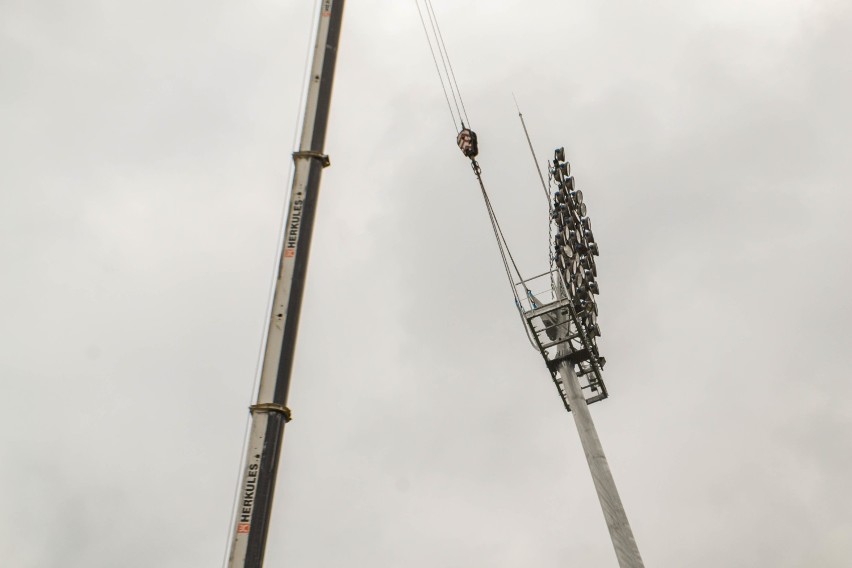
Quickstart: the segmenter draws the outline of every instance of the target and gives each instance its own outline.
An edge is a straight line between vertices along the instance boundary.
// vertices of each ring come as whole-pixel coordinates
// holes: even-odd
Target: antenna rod
[[[545,196],[549,204],[550,200],[549,191],[543,175],[539,166],[527,128],[522,114],[519,107],[517,100],[513,92],[513,98],[515,102],[518,113],[529,147],[534,163],[534,165],[541,181]]]
[[[291,418],[287,402],[311,239],[317,205],[321,172],[330,162],[323,152],[325,140],[344,0],[321,0],[310,79],[304,112],[299,150],[293,153],[295,166],[283,238],[282,254],[279,263],[257,398],[251,409],[251,426],[239,489],[239,497],[231,532],[228,568],[261,568],[263,564],[279,460],[285,425]]]

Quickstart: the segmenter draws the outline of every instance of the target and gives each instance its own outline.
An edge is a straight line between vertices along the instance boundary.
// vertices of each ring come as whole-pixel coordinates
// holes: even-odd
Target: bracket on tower
[[[586,401],[589,404],[608,398],[608,393],[601,374],[606,359],[599,356],[597,349],[582,324],[582,319],[573,305],[574,301],[561,292],[566,286],[560,269],[553,270],[517,283],[520,306],[531,340],[543,357],[566,410],[571,411],[562,381],[557,372],[559,363],[566,360],[573,365]]]

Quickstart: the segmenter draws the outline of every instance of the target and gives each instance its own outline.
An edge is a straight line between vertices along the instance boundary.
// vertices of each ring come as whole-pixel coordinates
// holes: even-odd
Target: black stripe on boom
[[[268,415],[268,420],[258,473],[254,506],[253,508],[244,566],[254,568],[260,568],[263,563],[269,524],[271,508],[274,492],[285,420],[283,414],[271,411]]]

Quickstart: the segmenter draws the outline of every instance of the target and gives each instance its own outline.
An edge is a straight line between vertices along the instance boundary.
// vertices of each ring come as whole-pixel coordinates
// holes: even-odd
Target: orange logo
[[[248,523],[239,523],[237,529],[237,533],[240,534],[248,534],[250,531],[250,524]]]

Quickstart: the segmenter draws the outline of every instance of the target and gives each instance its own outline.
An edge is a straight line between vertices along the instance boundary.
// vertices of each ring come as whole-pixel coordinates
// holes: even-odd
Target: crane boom
[[[328,157],[323,153],[343,10],[344,0],[322,0],[321,4],[299,148],[293,155],[295,167],[271,312],[257,398],[251,409],[251,425],[230,542],[228,568],[260,568],[263,563],[284,427],[291,417],[287,402],[301,305],[322,169],[329,164]]]

